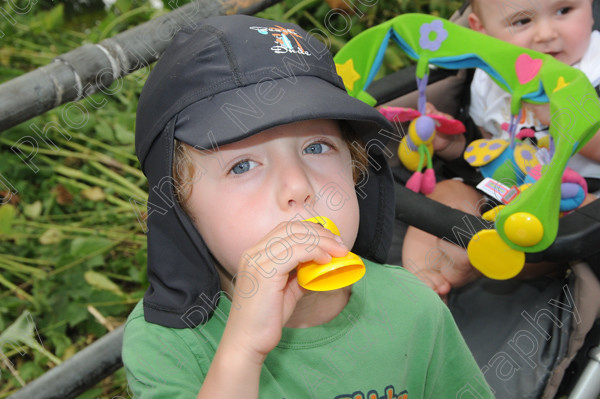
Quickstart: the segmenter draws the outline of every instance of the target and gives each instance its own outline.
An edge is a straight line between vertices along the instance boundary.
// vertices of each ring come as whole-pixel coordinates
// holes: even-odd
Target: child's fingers
[[[348,253],[348,249],[343,243],[341,238],[322,226],[312,222],[301,222],[301,225],[295,225],[293,229],[288,229],[290,236],[296,245],[293,247],[296,252],[296,260],[299,262],[315,261],[317,263],[324,264],[330,262],[332,257],[339,257],[344,256]],[[306,236],[298,238],[297,229],[310,232]],[[303,228],[308,228],[308,230],[303,230]]]
[[[442,298],[447,296],[452,288],[450,283],[446,280],[439,280],[437,283],[436,287],[434,289]]]
[[[302,296],[310,291],[300,286],[297,277],[296,273],[292,272],[289,276],[288,281],[288,289],[287,294],[290,298],[285,298],[285,300],[290,300],[294,302],[294,303],[298,301]]]
[[[329,262],[332,256],[344,256],[349,251],[335,235],[321,226],[307,222],[296,222],[292,223],[281,223],[277,226],[244,254],[234,282],[233,305],[228,323],[230,334],[235,342],[244,342],[255,354],[265,355],[279,342],[282,326],[286,323],[293,312],[298,301],[306,292],[298,284],[295,270],[300,263],[310,261],[321,263]]]
[[[330,231],[315,223],[298,221],[291,223],[284,222],[278,225],[247,253],[252,256],[245,256],[245,260],[253,259],[263,270],[269,268],[269,274],[276,272],[281,275],[286,275],[300,263],[311,261],[323,264],[330,262],[332,257],[340,257],[347,254],[348,248],[341,243],[341,239]]]
[[[447,306],[448,304],[448,294],[440,294],[440,298]]]

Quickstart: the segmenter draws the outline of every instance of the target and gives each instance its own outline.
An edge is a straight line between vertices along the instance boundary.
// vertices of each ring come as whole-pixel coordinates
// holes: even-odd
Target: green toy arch
[[[550,103],[551,120],[550,133],[555,143],[555,152],[551,163],[545,166],[539,181],[504,208],[496,218],[495,227],[502,240],[513,249],[525,252],[539,252],[547,248],[555,240],[558,228],[561,176],[570,157],[587,143],[600,128],[600,102],[594,89],[584,73],[561,62],[548,55],[519,47],[479,33],[443,19],[421,14],[405,14],[362,32],[346,44],[334,57],[339,74],[343,79],[349,94],[372,105],[376,102],[366,91],[379,69],[390,39],[394,40],[408,56],[417,61],[417,78],[422,79],[427,75],[430,63],[446,69],[481,68],[502,88],[512,95],[511,111],[515,116],[519,113],[522,101],[537,103]],[[515,214],[529,214],[543,224],[543,235],[537,244],[526,247],[517,245],[506,236],[505,222]]]

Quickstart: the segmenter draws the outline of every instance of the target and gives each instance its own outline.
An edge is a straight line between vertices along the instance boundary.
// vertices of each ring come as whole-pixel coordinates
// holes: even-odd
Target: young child
[[[508,2],[489,0],[471,1],[473,11],[469,16],[470,28],[514,44],[548,54],[565,63],[582,70],[596,87],[600,84],[600,32],[592,31],[592,0],[512,0]],[[404,266],[415,273],[444,298],[452,288],[463,285],[478,278],[481,274],[471,266],[465,250],[420,230],[410,227],[406,234],[402,257]],[[478,69],[475,73],[471,87],[470,116],[480,128],[485,138],[509,138],[508,133],[502,128],[510,122],[510,94],[501,88],[484,72]],[[447,180],[437,184],[431,198],[468,213],[478,214],[483,196],[474,188],[456,180]],[[567,165],[585,177],[600,178],[600,134],[596,134],[579,153],[572,157]],[[538,139],[548,134],[550,118],[548,104],[536,106],[525,104],[517,129],[531,128]],[[443,144],[437,144],[438,153],[447,159],[462,156],[464,146],[461,141],[451,137],[441,137]],[[524,278],[545,274],[557,269],[560,264],[527,264],[520,276]],[[590,193],[583,204],[587,203],[598,197]]]
[[[326,46],[295,25],[245,16],[209,17],[193,29],[179,32],[154,68],[139,99],[136,132],[136,151],[149,182],[148,221],[148,292],[128,318],[122,353],[130,387],[136,397],[169,398],[353,398],[357,397],[418,398],[462,397],[463,393],[481,398],[493,397],[447,310],[438,297],[415,277],[400,267],[380,265],[390,246],[394,204],[393,182],[383,154],[380,130],[391,128],[377,111],[347,94]],[[331,291],[307,291],[299,286],[295,271],[298,264],[309,261],[325,264],[351,250],[365,259],[366,275],[352,286]],[[316,215],[329,217],[341,231],[339,237],[317,224],[303,221]]]

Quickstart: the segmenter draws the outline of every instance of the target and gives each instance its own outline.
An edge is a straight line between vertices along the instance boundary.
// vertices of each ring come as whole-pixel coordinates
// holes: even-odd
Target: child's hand
[[[312,261],[322,264],[330,262],[332,257],[342,257],[348,253],[348,249],[341,242],[341,238],[316,223],[295,221],[281,223],[254,246],[246,251],[240,263],[238,272],[234,278],[234,292],[231,311],[222,342],[238,346],[238,350],[246,353],[252,361],[262,362],[266,356],[279,342],[283,328],[294,310],[298,301],[305,292],[298,284],[295,272],[297,265],[303,262]]]

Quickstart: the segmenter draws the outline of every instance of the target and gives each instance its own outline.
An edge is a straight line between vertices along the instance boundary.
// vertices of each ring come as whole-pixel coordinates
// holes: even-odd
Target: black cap
[[[277,22],[243,15],[207,18],[193,29],[184,29],[175,36],[148,78],[139,100],[136,124],[136,152],[149,182],[148,217],[148,274],[150,286],[144,298],[144,313],[147,321],[174,328],[193,327],[209,319],[216,304],[211,300],[220,292],[219,279],[210,254],[201,236],[174,198],[171,168],[175,138],[197,148],[208,149],[239,140],[278,125],[313,119],[331,119],[346,120],[367,145],[371,162],[368,175],[359,184],[360,228],[353,252],[377,262],[385,261],[391,241],[394,213],[393,181],[382,150],[387,137],[380,131],[393,131],[388,121],[375,109],[347,94],[328,49],[320,40],[293,24]]]

